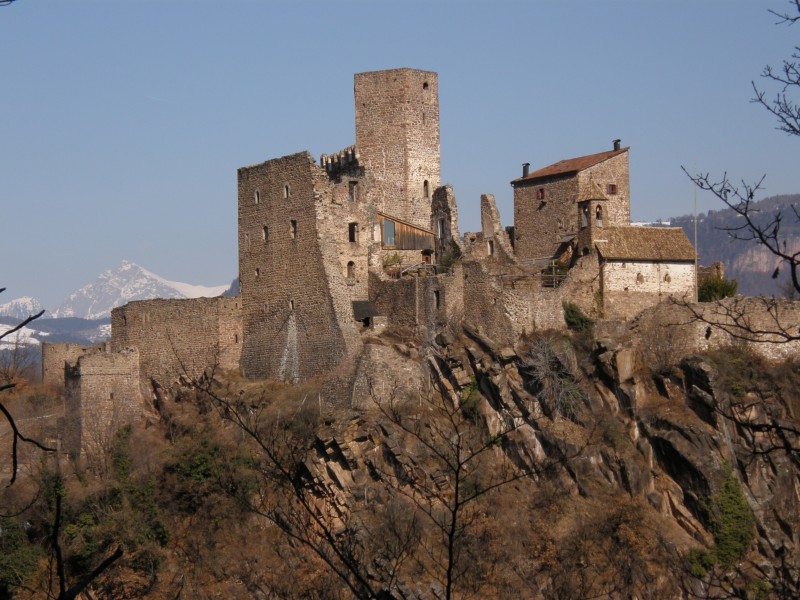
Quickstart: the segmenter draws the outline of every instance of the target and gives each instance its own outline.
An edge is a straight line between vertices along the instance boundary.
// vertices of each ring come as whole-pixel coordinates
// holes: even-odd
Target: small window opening
[[[669,283],[671,282],[671,277],[669,273],[666,273],[664,277],[664,282]]]
[[[438,236],[440,240],[445,238],[445,219],[439,219],[438,224]]]
[[[254,198],[255,204],[260,204],[260,191],[258,190],[256,190],[254,194]]]
[[[354,243],[358,242],[358,223],[352,222],[348,224],[348,236],[349,242]]]
[[[267,243],[269,236],[268,226],[264,225],[262,229],[262,240]]]
[[[596,210],[596,223],[598,227],[603,227],[603,222],[602,207],[597,205]]]
[[[288,199],[290,196],[290,188],[288,184],[283,186],[283,197],[284,199]]]
[[[581,212],[581,228],[584,228],[588,226],[589,216],[589,209],[588,205],[586,205],[582,207]]]
[[[636,282],[639,284],[641,284],[645,282],[645,278],[641,272],[639,272],[638,274],[637,272]]]
[[[434,292],[434,304],[436,309],[440,309],[441,305],[441,300],[440,291],[436,290]]]
[[[255,274],[256,278],[259,278],[260,276],[260,268],[256,268],[255,270]]]
[[[429,198],[429,183],[426,179],[423,183],[423,193],[425,199]]]
[[[488,240],[488,252],[489,256],[490,256],[494,255],[494,240]]]
[[[545,198],[545,189],[543,188],[538,188],[536,191],[536,199],[539,200],[544,200]]]
[[[239,338],[238,334],[234,334],[234,343],[237,344],[239,343]]]
[[[611,195],[615,195],[618,193],[618,189],[616,184],[608,184],[607,187],[607,194]]]
[[[114,394],[112,391],[109,396],[109,399],[113,401],[114,399]]]
[[[349,197],[349,201],[356,202],[358,198],[358,187],[357,182],[350,181],[348,187]]]
[[[347,278],[350,279],[355,279],[355,264],[352,260],[347,263]]]
[[[384,220],[383,233],[383,245],[390,247],[395,246],[395,223],[387,219]]]
[[[297,221],[295,220],[291,220],[290,223],[290,238],[294,240],[297,236]]]
[[[294,311],[295,307],[294,301],[291,298],[289,301],[289,309],[290,311]]]
[[[424,82],[423,85],[423,90],[428,90],[429,86],[428,82]]]

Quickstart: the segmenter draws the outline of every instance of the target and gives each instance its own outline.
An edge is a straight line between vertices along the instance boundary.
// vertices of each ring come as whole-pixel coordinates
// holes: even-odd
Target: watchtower
[[[440,186],[440,144],[438,82],[437,73],[412,69],[395,69],[355,74],[355,102],[356,148],[360,164],[364,167],[370,182],[368,187],[369,201],[380,211],[424,229],[430,228],[432,192]]]

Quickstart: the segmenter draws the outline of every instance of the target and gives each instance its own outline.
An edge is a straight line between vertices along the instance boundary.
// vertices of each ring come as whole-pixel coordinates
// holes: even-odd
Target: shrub
[[[563,302],[564,318],[568,328],[574,331],[583,332],[591,330],[594,324],[594,321],[586,315],[576,304],[569,302]]]
[[[703,302],[710,302],[719,300],[736,295],[738,287],[738,281],[735,279],[728,280],[723,277],[710,277],[701,281],[698,287],[698,301]]]
[[[728,466],[725,481],[716,495],[712,497],[711,509],[712,532],[715,542],[714,551],[718,561],[725,568],[731,567],[742,558],[747,551],[753,539],[754,516],[737,480],[733,475],[732,471]]]

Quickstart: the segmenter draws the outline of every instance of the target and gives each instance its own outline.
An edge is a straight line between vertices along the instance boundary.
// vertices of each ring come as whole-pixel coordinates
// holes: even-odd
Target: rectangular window
[[[435,292],[434,290],[434,301],[435,307],[436,309],[440,309],[441,304],[440,291],[436,290]]]
[[[353,202],[357,201],[358,195],[357,182],[350,181],[348,186],[349,196],[349,201]]]
[[[290,238],[294,240],[297,236],[297,221],[295,220],[291,220],[290,223]]]
[[[445,220],[443,219],[439,219],[438,222],[438,235],[439,239],[444,239],[445,235]]]
[[[545,189],[543,188],[538,188],[536,191],[536,199],[539,200],[544,200],[545,198]]]
[[[358,232],[358,224],[354,222],[353,223],[349,223],[348,228],[348,236],[349,242],[353,243],[357,242]]]
[[[494,254],[494,241],[492,240],[488,240],[488,252],[489,256],[495,255]]]
[[[618,189],[616,184],[608,184],[607,187],[607,194],[611,195],[615,195],[618,193]]]
[[[383,246],[395,246],[395,223],[385,218],[384,222],[383,233]]]

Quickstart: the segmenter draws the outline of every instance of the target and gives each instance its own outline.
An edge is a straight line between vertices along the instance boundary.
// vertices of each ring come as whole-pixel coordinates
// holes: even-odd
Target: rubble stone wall
[[[140,379],[144,390],[148,389],[150,380],[154,378],[165,386],[182,376],[199,377],[206,369],[214,367],[229,370],[238,369],[242,343],[241,300],[226,297],[173,300],[158,299],[132,302],[112,310],[112,352],[119,352],[125,348],[134,347],[138,349],[140,364]]]
[[[110,350],[108,342],[91,346],[84,346],[76,344],[62,343],[41,343],[42,361],[42,381],[44,385],[51,385],[64,388],[65,382],[65,366],[76,366],[78,359],[89,354]]]
[[[641,311],[670,297],[680,298],[686,301],[694,301],[694,272],[692,263],[665,263],[641,261],[637,262],[607,261],[602,266],[604,317],[612,319],[630,320]]]
[[[77,457],[98,458],[108,451],[114,435],[119,428],[131,422],[141,415],[144,409],[143,399],[139,391],[139,352],[134,348],[128,348],[117,352],[88,354],[79,358],[76,366],[67,368],[65,400],[64,441],[64,450]]]

